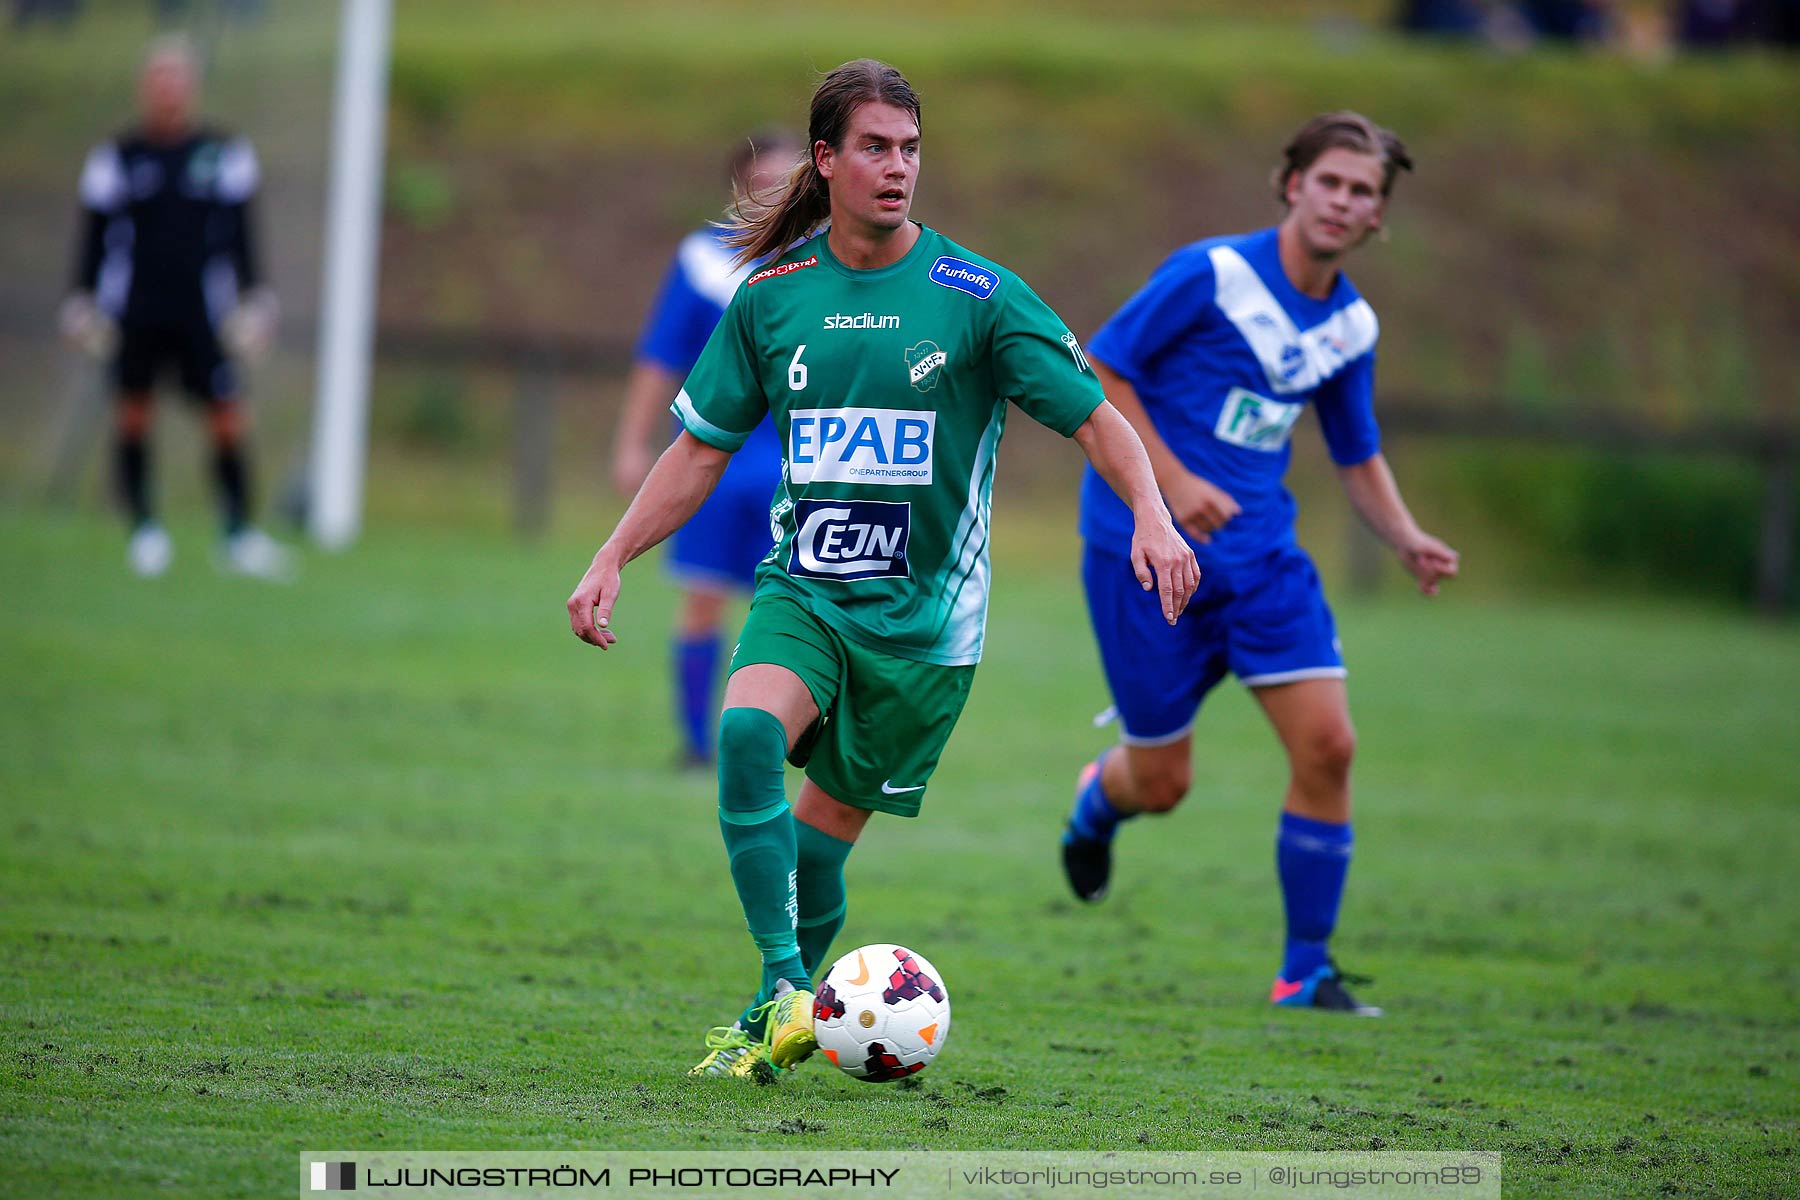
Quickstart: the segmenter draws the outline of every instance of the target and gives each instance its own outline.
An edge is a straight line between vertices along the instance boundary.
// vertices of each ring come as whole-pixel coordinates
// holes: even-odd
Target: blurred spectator
[[[1477,38],[1505,49],[1521,49],[1538,40],[1597,42],[1611,37],[1615,24],[1615,0],[1402,0],[1396,22],[1405,31],[1429,35]]]
[[[1800,49],[1800,0],[1765,0],[1764,6],[1768,12],[1767,21],[1762,33],[1764,40],[1790,50]]]
[[[1790,48],[1800,45],[1800,0],[1677,0],[1672,17],[1675,39],[1684,46],[1694,48],[1716,48],[1747,41],[1761,41]]]
[[[41,19],[55,24],[60,27],[66,27],[79,16],[83,0],[12,0],[12,23],[15,29],[22,29]]]
[[[273,296],[261,283],[249,211],[260,173],[249,141],[198,124],[199,72],[194,52],[184,38],[170,37],[155,42],[144,63],[139,86],[140,125],[90,151],[79,182],[83,217],[73,292],[61,309],[62,332],[74,343],[111,363],[118,398],[115,463],[118,485],[132,525],[127,560],[139,576],[156,577],[169,567],[174,548],[151,506],[149,436],[155,380],[167,367],[176,367],[184,390],[207,410],[224,535],[221,564],[231,571],[271,579],[286,579],[293,569],[292,553],[251,524],[245,419],[233,357],[255,356],[272,340],[276,310]]]
[[[1398,19],[1399,27],[1408,32],[1429,35],[1474,37],[1484,34],[1488,19],[1488,6],[1480,0],[1403,0]]]
[[[1614,16],[1612,0],[1522,0],[1518,7],[1534,34],[1543,39],[1574,42],[1597,42],[1605,40],[1611,32]]]
[[[1741,0],[1681,0],[1675,5],[1674,24],[1676,39],[1684,45],[1694,47],[1715,47],[1734,41],[1741,35],[1747,7]]]

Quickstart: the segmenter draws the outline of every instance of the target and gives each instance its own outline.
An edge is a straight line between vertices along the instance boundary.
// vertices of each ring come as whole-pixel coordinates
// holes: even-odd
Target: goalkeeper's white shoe
[[[139,525],[133,532],[127,545],[127,561],[133,572],[143,578],[157,578],[164,574],[171,565],[174,551],[172,540],[166,530],[160,524],[150,521]]]
[[[233,573],[279,583],[292,582],[299,571],[295,552],[259,529],[247,527],[226,538],[221,555],[221,568]]]

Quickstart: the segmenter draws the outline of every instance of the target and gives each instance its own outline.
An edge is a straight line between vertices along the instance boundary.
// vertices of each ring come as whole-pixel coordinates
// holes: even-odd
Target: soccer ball
[[[940,975],[924,957],[899,945],[879,943],[861,947],[837,959],[820,983],[815,994],[814,1027],[820,1051],[851,1077],[871,1082],[888,1082],[921,1072],[942,1049],[950,1027],[950,1003]]]

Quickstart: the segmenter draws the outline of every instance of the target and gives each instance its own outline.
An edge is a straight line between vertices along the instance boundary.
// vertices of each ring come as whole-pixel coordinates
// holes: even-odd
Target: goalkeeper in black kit
[[[169,37],[152,45],[139,80],[140,125],[90,151],[81,176],[82,228],[72,295],[63,304],[60,323],[65,337],[110,364],[117,397],[115,468],[118,489],[131,525],[127,561],[139,576],[158,577],[171,566],[174,544],[156,518],[151,495],[148,440],[155,380],[172,366],[187,394],[206,410],[223,525],[219,565],[235,573],[281,581],[293,576],[294,554],[251,523],[251,484],[237,359],[261,353],[274,335],[274,297],[262,284],[254,246],[250,209],[260,173],[250,142],[203,126],[196,120],[200,69],[186,41]]]

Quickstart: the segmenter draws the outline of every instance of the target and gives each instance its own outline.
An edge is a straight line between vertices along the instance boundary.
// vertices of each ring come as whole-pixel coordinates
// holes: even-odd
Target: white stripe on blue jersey
[[[1379,432],[1372,409],[1373,363],[1380,326],[1372,309],[1340,272],[1327,299],[1308,297],[1292,286],[1280,262],[1278,230],[1272,229],[1195,243],[1175,252],[1088,342],[1089,356],[1108,365],[1134,386],[1156,430],[1185,467],[1230,493],[1244,511],[1195,552],[1206,562],[1246,562],[1293,543],[1294,502],[1283,484],[1293,429],[1307,407],[1316,411],[1333,460],[1344,466],[1364,461],[1379,450]],[[1098,545],[1128,546],[1133,523],[1128,509],[1090,467],[1083,480],[1081,528],[1085,538]]]

